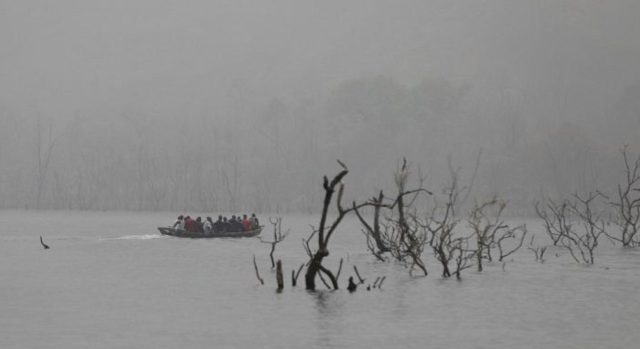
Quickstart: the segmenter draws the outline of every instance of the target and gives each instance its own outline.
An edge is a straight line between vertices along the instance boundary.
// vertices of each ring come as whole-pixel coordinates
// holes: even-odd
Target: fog
[[[532,202],[544,195],[555,196],[596,189],[613,190],[623,171],[619,149],[626,143],[633,154],[640,152],[640,2],[633,0],[603,1],[237,1],[15,1],[0,1],[0,208],[122,210],[313,212],[320,207],[322,175],[338,170],[336,159],[344,161],[351,171],[346,181],[348,199],[364,200],[381,189],[393,188],[393,170],[404,156],[428,178],[424,186],[435,191],[448,179],[448,158],[467,180],[480,153],[474,196],[499,194],[509,200],[513,209],[528,213]]]

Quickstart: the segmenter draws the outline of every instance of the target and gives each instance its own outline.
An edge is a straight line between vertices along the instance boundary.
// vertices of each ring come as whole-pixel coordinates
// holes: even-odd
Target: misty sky
[[[239,86],[248,94],[267,99],[275,97],[284,98],[300,93],[311,80],[329,88],[344,80],[369,75],[388,75],[410,83],[426,76],[493,85],[514,85],[524,89],[545,85],[548,79],[559,79],[561,84],[581,87],[567,93],[567,98],[580,102],[590,99],[595,94],[612,93],[640,77],[640,39],[640,4],[636,1],[226,1],[130,1],[3,1],[0,5],[0,65],[2,100],[11,110],[63,114],[71,114],[77,110],[127,104],[146,106],[169,104],[192,104],[214,96],[221,102]],[[547,96],[532,96],[536,101]]]

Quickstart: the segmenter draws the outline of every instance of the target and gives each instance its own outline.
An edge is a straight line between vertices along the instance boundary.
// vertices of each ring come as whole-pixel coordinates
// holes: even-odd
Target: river
[[[440,278],[439,269],[429,250],[425,252],[429,277],[411,277],[401,264],[377,262],[366,250],[364,238],[355,221],[349,218],[332,239],[326,265],[335,271],[341,257],[345,261],[340,278],[341,290],[306,292],[301,274],[298,287],[291,288],[290,273],[306,260],[301,240],[309,235],[309,224],[317,224],[317,216],[284,216],[283,227],[292,229],[286,239],[276,247],[276,256],[284,262],[286,288],[279,294],[275,289],[275,273],[270,269],[269,246],[256,239],[183,239],[158,235],[157,226],[170,224],[177,213],[122,212],[0,211],[0,348],[445,348],[633,348],[640,344],[640,293],[640,249],[622,249],[602,240],[593,266],[577,265],[562,249],[549,249],[545,263],[537,263],[526,247],[511,257],[504,267],[500,263],[488,264],[482,273],[466,269],[461,281]],[[361,285],[356,293],[346,292],[346,278],[352,275],[355,264],[368,284],[379,276],[387,276],[382,288],[368,291]],[[252,261],[254,254],[266,285],[258,284]],[[538,221],[528,221],[529,229],[542,238]],[[40,234],[52,249],[44,250],[39,241]],[[272,236],[269,226],[261,235],[267,240]]]

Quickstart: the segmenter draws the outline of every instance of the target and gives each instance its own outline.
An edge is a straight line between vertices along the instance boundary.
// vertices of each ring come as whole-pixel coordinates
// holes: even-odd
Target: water
[[[501,264],[489,264],[482,274],[467,269],[462,281],[440,279],[439,269],[430,254],[425,257],[430,274],[427,278],[412,278],[401,265],[377,262],[369,256],[356,222],[348,220],[332,239],[326,264],[335,272],[340,258],[345,259],[340,281],[344,289],[355,264],[369,284],[378,276],[388,276],[382,288],[350,294],[344,290],[309,293],[304,290],[302,274],[297,288],[290,287],[290,272],[306,260],[301,240],[308,235],[308,224],[317,224],[316,217],[285,216],[283,226],[291,228],[291,234],[276,248],[276,256],[284,261],[286,288],[282,293],[275,292],[275,273],[270,270],[269,246],[254,238],[195,240],[160,236],[154,227],[172,222],[174,214],[161,213],[42,212],[0,211],[0,348],[303,348],[445,348],[631,348],[640,341],[638,291],[640,287],[640,250],[616,248],[604,240],[596,255],[596,266],[578,266],[562,250],[548,250],[545,264],[535,263],[531,252],[524,249],[510,259],[503,272]],[[266,285],[258,284],[253,268],[254,254]],[[37,238],[42,235],[52,249],[43,251]],[[268,239],[271,232],[267,229],[261,236]]]

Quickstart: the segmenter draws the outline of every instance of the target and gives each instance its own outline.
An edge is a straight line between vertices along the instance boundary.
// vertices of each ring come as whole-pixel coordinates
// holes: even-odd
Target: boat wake
[[[141,235],[129,235],[113,238],[111,239],[114,240],[146,240],[164,238],[166,237],[160,234],[143,234]]]

